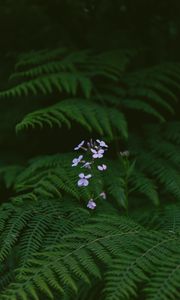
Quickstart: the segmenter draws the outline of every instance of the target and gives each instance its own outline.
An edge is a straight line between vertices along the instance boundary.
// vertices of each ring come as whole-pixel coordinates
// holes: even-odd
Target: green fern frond
[[[168,102],[161,97],[158,93],[151,89],[143,87],[137,88],[139,87],[134,87],[136,88],[130,88],[132,89],[128,90],[128,94],[129,98],[135,97],[136,99],[141,98],[143,97],[147,99],[148,102],[154,102],[156,103],[163,108],[164,108],[169,112],[173,114],[174,112],[174,110],[172,106],[168,104]]]
[[[99,278],[101,281],[101,273],[99,267],[103,270],[103,266],[109,267],[105,274],[105,287],[103,290],[104,299],[124,299],[136,294],[139,283],[146,283],[147,300],[152,294],[156,295],[161,285],[161,281],[157,280],[155,285],[148,280],[148,276],[152,276],[161,271],[161,263],[168,260],[168,264],[172,266],[171,262],[173,250],[175,245],[178,253],[179,238],[175,233],[171,233],[146,230],[130,219],[111,214],[110,218],[105,214],[101,214],[96,217],[89,219],[88,224],[82,225],[71,234],[67,233],[63,238],[63,244],[59,243],[49,246],[29,259],[24,267],[17,270],[17,277],[15,282],[9,285],[2,294],[2,299],[18,299],[24,295],[31,295],[30,290],[33,290],[36,299],[40,299],[40,291],[53,299],[53,294],[56,290],[61,294],[79,293],[79,282],[86,284],[91,284],[91,278]],[[178,287],[175,280],[174,285],[169,282],[169,287],[164,289],[163,294],[165,300],[168,299],[168,288],[172,291],[172,299],[175,300],[175,296],[178,295]],[[164,275],[163,283],[169,281],[169,274]],[[176,279],[179,276],[177,272]]]
[[[14,183],[18,175],[23,169],[24,168],[19,165],[15,166],[6,166],[0,167],[0,176],[3,180],[3,182],[4,182],[7,189],[13,186]]]
[[[18,56],[16,66],[15,64],[15,69],[18,69],[25,66],[28,66],[41,64],[48,61],[49,60],[51,60],[60,56],[61,57],[68,52],[67,48],[58,48],[50,51],[49,49],[45,49],[38,51],[32,51],[28,53],[23,53]]]
[[[18,209],[17,212],[6,222],[6,226],[4,231],[2,235],[1,236],[1,246],[2,244],[0,251],[0,261],[2,261],[8,256],[10,251],[17,241],[21,232],[27,224],[30,218],[31,218],[32,213],[29,209],[25,209],[19,213]]]
[[[132,194],[137,191],[138,193],[143,195],[150,199],[155,205],[158,205],[160,201],[159,202],[159,197],[157,189],[157,187],[153,181],[153,180],[149,178],[144,174],[138,170],[136,168],[135,170],[130,177],[129,182],[130,187],[129,188],[129,193]]]
[[[47,51],[42,51],[28,55],[22,56],[16,65],[16,69],[26,66],[36,65],[28,69],[15,73],[10,76],[10,79],[30,79],[30,80],[22,82],[11,88],[6,91],[0,93],[0,97],[11,97],[32,94],[36,95],[41,92],[45,95],[51,93],[55,90],[60,92],[64,91],[73,95],[76,95],[79,85],[86,97],[89,97],[92,87],[91,78],[97,76],[106,77],[113,80],[117,80],[120,72],[124,69],[132,55],[132,51],[117,51],[109,52],[97,55],[90,55],[89,51],[80,51],[68,53],[65,49],[57,49],[49,52]],[[116,59],[120,60],[118,65]]]
[[[148,284],[148,274],[152,274],[157,270],[157,265],[166,260],[168,255],[171,255],[173,250],[168,248],[172,245],[173,241],[176,241],[177,237],[173,236],[163,236],[156,234],[156,238],[153,237],[153,234],[146,234],[146,239],[142,238],[142,242],[137,241],[133,244],[138,245],[132,250],[126,250],[126,253],[119,254],[119,255],[110,265],[109,270],[106,275],[106,286],[104,291],[105,299],[111,300],[126,299],[124,298],[130,299],[130,296],[137,296],[137,285],[142,282]],[[156,285],[155,295],[157,295],[159,288],[157,280]],[[174,290],[172,294],[172,300],[178,292]],[[164,299],[169,299],[167,298],[161,298]],[[161,299],[157,297],[156,299]],[[167,275],[166,278],[167,281]]]
[[[38,78],[32,79],[19,84],[5,91],[0,92],[0,97],[16,97],[27,96],[28,94],[37,95],[41,93],[45,95],[50,94],[55,90],[61,93],[64,91],[73,95],[77,94],[77,89],[80,87],[85,97],[89,98],[92,88],[92,84],[89,78],[85,77],[84,75],[77,72],[69,73],[65,72],[61,72],[61,73],[45,75]]]
[[[130,151],[136,156],[137,160],[136,169],[133,175],[135,181],[141,183],[139,186],[141,192],[143,189],[143,176],[145,181],[150,182],[147,186],[147,195],[148,193],[148,187],[153,186],[149,184],[151,183],[153,178],[153,183],[156,187],[156,193],[157,195],[157,191],[160,197],[164,197],[164,194],[167,193],[176,200],[180,200],[180,188],[179,165],[179,152],[180,148],[178,143],[179,131],[179,124],[177,124],[176,129],[173,125],[174,130],[170,139],[166,136],[166,132],[171,128],[172,123],[168,123],[164,125],[156,125],[146,126],[143,131],[144,139],[143,141],[138,139],[137,135],[130,137]],[[138,172],[138,168],[142,175],[141,177]],[[152,191],[152,195],[155,195]]]
[[[13,79],[29,78],[33,78],[44,75],[44,74],[48,74],[65,71],[69,71],[73,72],[77,71],[77,69],[76,65],[80,66],[86,61],[88,57],[88,53],[87,51],[83,51],[68,53],[67,52],[65,56],[59,57],[58,58],[58,54],[64,54],[63,49],[60,49],[56,51],[48,52],[38,57],[38,55],[33,55],[31,60],[31,58],[25,60],[21,60],[17,63],[15,67],[25,65],[27,66],[30,65],[35,65],[35,66],[29,69],[15,73],[14,73],[10,76],[10,80]]]
[[[123,109],[133,110],[137,111],[144,112],[155,117],[157,119],[162,122],[166,121],[165,120],[162,113],[156,108],[154,107],[153,103],[148,103],[142,99],[141,100],[137,98],[127,98],[126,95],[126,91],[120,89],[120,95],[118,95],[119,91],[119,87],[118,89],[114,87],[112,89],[112,94],[103,94],[100,96],[98,95],[93,97],[97,102],[106,103],[107,103],[111,105],[117,109],[125,110]],[[113,92],[117,93],[117,95],[114,95]]]
[[[179,293],[180,271],[180,263],[179,265],[180,258],[180,254],[172,254],[168,259],[168,260],[163,261],[163,263],[158,269],[155,273],[151,281],[146,289],[147,299],[150,300],[157,300],[172,299],[170,300],[178,299],[180,294]]]
[[[130,220],[113,218],[107,222],[107,217],[102,215],[97,221],[95,218],[91,225],[85,225],[82,229],[78,229],[77,234],[67,235],[66,239],[64,239],[64,243],[49,247],[47,251],[37,254],[27,264],[31,263],[31,271],[27,267],[23,269],[23,275],[19,277],[19,281],[8,288],[2,296],[3,298],[8,296],[11,299],[17,299],[28,292],[30,288],[35,291],[36,297],[39,300],[37,289],[42,290],[45,294],[53,299],[51,289],[56,288],[57,282],[54,278],[58,278],[58,290],[67,290],[69,289],[77,291],[77,280],[82,280],[89,283],[90,276],[100,278],[101,276],[99,269],[96,262],[96,258],[103,263],[111,262],[111,257],[109,253],[119,252],[119,242],[127,239],[128,244],[140,230],[140,227]],[[50,274],[48,278],[42,274]],[[112,244],[116,245],[115,250],[112,246]],[[106,226],[103,225],[106,218]],[[17,272],[21,272],[20,268]],[[29,278],[27,283],[27,277]]]
[[[22,122],[16,126],[17,131],[30,127],[34,127],[38,125],[42,128],[45,123],[51,127],[53,127],[54,124],[60,126],[65,123],[69,128],[72,120],[79,123],[89,131],[95,130],[101,135],[108,135],[112,140],[113,136],[113,131],[115,130],[126,138],[127,138],[127,126],[124,115],[120,112],[112,108],[107,107],[103,107],[97,104],[92,103],[84,100],[78,99],[67,99],[53,106],[37,111],[26,116]]]
[[[178,122],[172,121],[174,122],[167,122],[165,127],[163,127],[163,131],[162,129],[161,134],[164,138],[165,139],[171,141],[173,143],[177,144],[179,147],[180,143],[180,122],[176,121]]]
[[[122,106],[128,109],[132,110],[141,111],[153,116],[159,120],[159,121],[164,122],[165,120],[165,119],[162,114],[158,112],[155,108],[148,103],[145,102],[141,100],[133,99],[133,98],[131,99],[122,99],[120,103],[122,104]]]
[[[136,56],[138,52],[137,50],[128,49],[124,49],[122,50],[116,50],[104,52],[93,56],[89,57],[89,59],[87,67],[90,72],[91,75],[93,72],[98,74],[102,72],[107,76],[108,74],[112,76],[113,75],[115,76],[114,79],[118,79],[126,69],[127,67],[130,63],[132,59]]]

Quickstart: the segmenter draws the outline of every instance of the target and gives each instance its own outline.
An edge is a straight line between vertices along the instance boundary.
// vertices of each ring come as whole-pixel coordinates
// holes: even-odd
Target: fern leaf
[[[73,100],[67,99],[51,107],[37,111],[26,116],[22,122],[17,125],[17,131],[21,130],[30,126],[33,127],[37,125],[43,128],[43,124],[47,124],[52,127],[54,123],[60,126],[65,122],[69,127],[70,121],[75,121],[85,127],[88,131],[96,130],[99,134],[104,135],[108,135],[111,139],[113,136],[113,129],[127,138],[127,125],[123,114],[112,108],[112,109],[95,104],[79,99]]]

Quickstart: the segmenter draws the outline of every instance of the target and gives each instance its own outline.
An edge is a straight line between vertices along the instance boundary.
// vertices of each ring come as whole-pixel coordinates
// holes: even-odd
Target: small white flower
[[[107,197],[105,192],[101,192],[99,196],[103,198],[104,199],[108,198]]]
[[[100,139],[95,140],[98,142],[100,147],[104,147],[108,148],[108,145],[103,141],[98,140]]]
[[[73,159],[72,164],[73,167],[78,165],[82,159],[83,157],[83,155],[81,155],[77,158]]]
[[[87,205],[87,207],[91,209],[95,209],[96,208],[96,204],[93,199],[90,199]]]
[[[97,166],[98,170],[103,171],[105,171],[107,168],[108,167],[104,164],[100,165]]]
[[[78,150],[84,145],[85,141],[83,140],[80,144],[75,147],[74,150]]]
[[[92,177],[92,175],[91,174],[85,175],[84,173],[80,173],[79,176],[80,180],[79,178],[77,185],[78,183],[78,186],[88,186],[89,184],[89,183],[88,179]]]
[[[104,150],[102,149],[97,150],[93,149],[91,149],[91,151],[93,154],[93,158],[102,158],[104,153]]]

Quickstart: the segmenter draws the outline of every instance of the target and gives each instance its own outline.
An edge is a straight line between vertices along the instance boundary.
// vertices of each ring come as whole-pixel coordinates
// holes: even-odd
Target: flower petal
[[[80,179],[77,184],[79,185],[77,186],[83,186],[84,184],[84,179]]]
[[[89,174],[84,177],[87,179],[88,179],[92,177],[92,176],[93,175]]]
[[[79,176],[82,180],[85,176],[84,173],[80,173]]]
[[[84,141],[80,142],[80,144],[75,147],[74,150],[79,150],[83,145],[85,141],[83,140]]]
[[[88,186],[89,185],[89,181],[86,179],[84,179],[84,186]]]
[[[97,165],[98,170],[103,171],[103,167],[99,165],[98,167]]]
[[[91,152],[95,154],[97,154],[97,151],[96,150],[91,148]]]
[[[105,150],[102,149],[98,150],[99,155],[100,154],[103,154],[105,152],[103,151]]]

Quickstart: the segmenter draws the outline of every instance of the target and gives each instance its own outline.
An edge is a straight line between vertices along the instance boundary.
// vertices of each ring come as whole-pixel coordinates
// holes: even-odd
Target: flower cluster
[[[83,155],[79,155],[78,157],[73,159],[72,163],[72,167],[81,166],[81,168],[84,168],[89,170],[89,174],[81,173],[79,175],[79,179],[76,184],[80,187],[87,187],[89,184],[89,179],[93,177],[93,169],[95,166],[98,170],[102,172],[106,170],[107,166],[104,164],[100,164],[96,163],[99,159],[103,158],[104,155],[108,148],[108,146],[105,142],[98,139],[95,141],[85,142],[84,140],[78,145],[74,148],[75,151],[82,150],[86,152],[86,156],[88,157],[88,160],[85,160]],[[95,199],[90,199],[87,205],[88,208],[93,209],[96,207],[96,202],[94,201]],[[101,192],[96,199],[100,197],[106,200],[106,196],[105,192]]]

